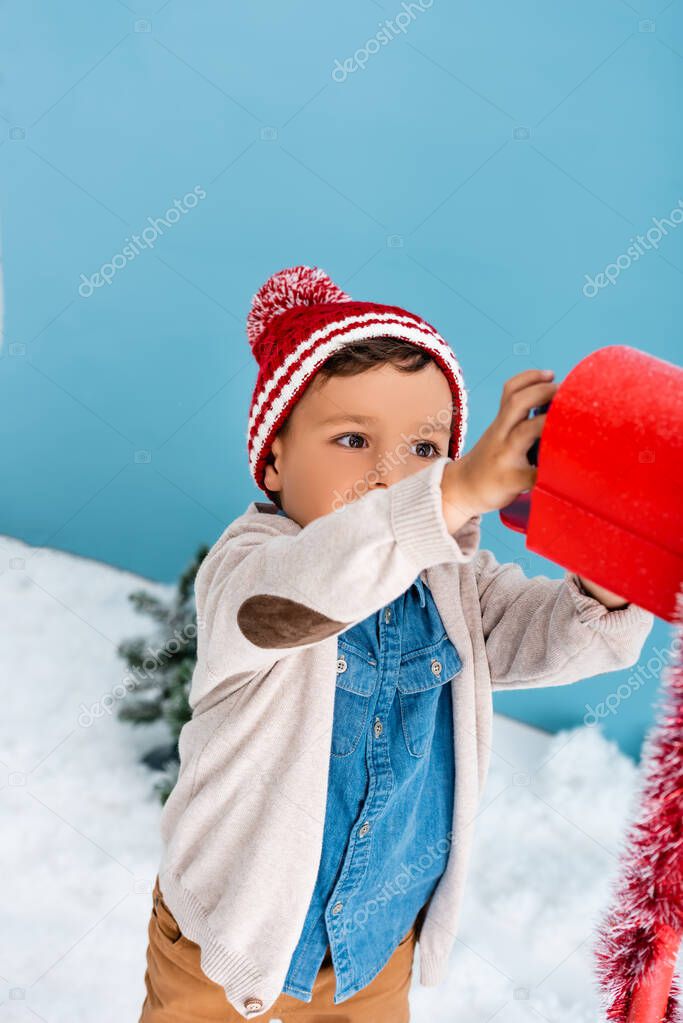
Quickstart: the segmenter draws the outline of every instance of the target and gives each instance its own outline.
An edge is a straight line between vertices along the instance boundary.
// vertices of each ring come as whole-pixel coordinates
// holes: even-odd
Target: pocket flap
[[[420,692],[443,684],[459,673],[462,668],[462,663],[456,648],[445,633],[441,640],[429,646],[405,655],[401,661],[398,683],[398,690],[404,694]]]
[[[374,692],[377,678],[377,662],[372,653],[364,651],[352,644],[348,640],[338,637],[336,683],[338,687],[355,694],[368,697]]]

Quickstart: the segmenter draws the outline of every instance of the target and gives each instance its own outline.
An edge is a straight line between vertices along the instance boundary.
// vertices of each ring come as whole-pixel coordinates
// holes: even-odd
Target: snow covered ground
[[[92,708],[105,706],[126,672],[115,651],[119,640],[148,631],[148,622],[134,612],[126,596],[140,585],[162,596],[173,589],[90,560],[0,536],[0,611],[4,624],[0,671],[5,682],[0,720],[0,803],[3,825],[3,859],[0,874],[0,1021],[10,1023],[39,1019],[54,1023],[136,1023],[143,999],[147,927],[160,848],[158,825],[161,808],[152,787],[156,777],[137,760],[164,735],[163,726],[137,728],[120,722],[112,711],[94,718]],[[616,853],[636,784],[636,766],[595,729],[581,727],[551,737],[499,715],[494,722],[492,765],[479,816],[470,881],[448,980],[436,989],[418,984],[419,947],[416,956],[411,1001],[414,1023],[492,1023],[593,1023],[600,1018],[590,950],[594,927],[609,899],[609,883],[617,867]]]

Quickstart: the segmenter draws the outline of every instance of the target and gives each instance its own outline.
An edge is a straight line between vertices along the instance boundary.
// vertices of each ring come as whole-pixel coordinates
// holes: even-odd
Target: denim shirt
[[[429,587],[418,576],[401,596],[338,636],[336,685],[326,812],[319,870],[304,925],[282,991],[310,1003],[312,988],[329,944],[336,978],[335,1004],[345,1001],[372,981],[383,968],[431,896],[445,868],[450,848],[455,778],[451,685],[447,684],[462,668],[461,658],[446,633]]]

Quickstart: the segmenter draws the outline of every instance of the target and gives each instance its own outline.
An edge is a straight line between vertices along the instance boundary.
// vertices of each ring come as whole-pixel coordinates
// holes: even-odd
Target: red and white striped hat
[[[453,421],[448,454],[452,459],[459,457],[463,448],[467,423],[467,396],[460,366],[451,348],[434,327],[418,316],[400,307],[354,300],[337,286],[321,268],[301,265],[284,269],[271,276],[254,296],[247,320],[247,339],[260,368],[250,406],[247,440],[250,472],[257,486],[267,493],[264,481],[265,469],[272,442],[278,431],[316,373],[330,356],[345,345],[385,336],[397,337],[429,352],[447,377],[453,397]]]

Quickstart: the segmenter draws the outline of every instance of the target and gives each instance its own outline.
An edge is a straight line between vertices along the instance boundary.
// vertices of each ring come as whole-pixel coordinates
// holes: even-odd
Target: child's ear
[[[281,440],[279,436],[276,436],[273,441],[264,473],[264,482],[267,489],[273,492],[279,492],[282,488],[281,479],[279,473],[279,464],[281,449]]]

